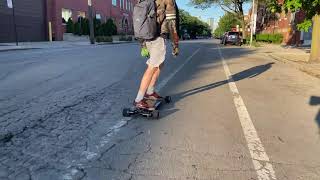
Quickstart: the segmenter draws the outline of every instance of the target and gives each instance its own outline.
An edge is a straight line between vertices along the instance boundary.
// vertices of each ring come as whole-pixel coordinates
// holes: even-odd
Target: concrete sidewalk
[[[17,47],[15,43],[0,43],[0,52],[9,51],[19,50],[38,49],[60,48],[67,48],[83,46],[91,46],[90,42],[88,41],[55,41],[51,42],[45,41],[47,42],[19,42],[19,44]],[[97,42],[93,45],[100,45],[113,44],[117,44],[132,43],[136,41],[114,41],[112,42],[105,42],[97,43]]]
[[[312,63],[308,62],[310,54],[310,47],[289,47],[277,45],[269,44],[261,44],[261,47],[257,47],[256,49],[258,53],[261,53],[266,56],[270,57],[274,59],[290,65],[306,73],[315,77],[320,78],[320,63]]]
[[[21,50],[32,49],[39,49],[58,48],[65,48],[79,46],[89,46],[90,44],[91,43],[82,41],[78,42],[62,41],[61,41],[55,41],[51,42],[19,42],[19,44],[17,47],[15,43],[0,43],[0,52],[3,51]]]

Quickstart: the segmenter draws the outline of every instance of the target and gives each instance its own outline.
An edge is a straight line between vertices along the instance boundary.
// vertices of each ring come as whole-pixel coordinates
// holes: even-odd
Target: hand
[[[141,50],[141,56],[147,58],[151,57],[150,56],[150,54],[147,48],[146,47],[142,47]]]
[[[172,52],[173,56],[175,56],[175,57],[179,55],[179,48],[177,47],[173,47],[173,51]]]

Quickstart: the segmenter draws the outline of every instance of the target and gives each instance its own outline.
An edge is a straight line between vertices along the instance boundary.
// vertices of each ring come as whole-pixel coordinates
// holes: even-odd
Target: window
[[[62,18],[64,22],[66,22],[71,18],[72,20],[72,10],[68,9],[66,9],[62,8]]]
[[[96,14],[96,19],[101,20],[101,14]]]
[[[128,6],[128,10],[131,11],[131,1],[129,1]]]
[[[80,17],[85,18],[86,16],[85,12],[79,11],[78,12],[78,17]]]
[[[130,10],[129,9],[128,7],[130,6],[128,6],[129,4],[129,0],[126,0],[126,10]]]
[[[112,4],[113,6],[117,6],[117,0],[112,0]]]
[[[123,8],[124,6],[124,0],[120,0],[120,7]]]

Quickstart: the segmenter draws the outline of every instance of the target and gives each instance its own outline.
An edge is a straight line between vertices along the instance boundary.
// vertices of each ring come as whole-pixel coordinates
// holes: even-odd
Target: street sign
[[[7,4],[8,8],[13,8],[13,5],[12,0],[7,0]]]

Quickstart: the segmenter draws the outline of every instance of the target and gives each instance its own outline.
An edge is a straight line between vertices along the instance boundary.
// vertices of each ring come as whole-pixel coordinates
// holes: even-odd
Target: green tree
[[[244,30],[246,29],[246,25],[244,17],[244,11],[243,7],[244,3],[251,1],[252,0],[190,0],[192,4],[193,4],[197,7],[202,8],[207,8],[213,5],[217,5],[221,7],[221,9],[222,9],[228,13],[230,13],[234,15],[241,21],[241,25],[243,30],[243,37],[245,40],[246,36],[245,32]]]
[[[71,18],[70,17],[67,23],[67,28],[66,26],[67,33],[73,33],[74,31],[74,24]]]
[[[117,33],[117,29],[116,25],[112,19],[110,17],[105,24],[106,34],[110,36],[112,35],[116,35]]]
[[[81,22],[81,26],[82,34],[85,35],[89,35],[89,20],[86,18],[82,18]]]
[[[196,38],[196,36],[211,36],[211,30],[208,24],[202,21],[196,17],[192,16],[187,12],[181,9],[179,10],[180,24],[180,31],[181,29],[180,35],[183,35],[185,31],[189,34],[191,38]]]
[[[81,29],[80,24],[81,23],[78,22],[74,23],[74,29],[73,34],[81,36]]]
[[[101,26],[101,20],[96,18],[93,19],[94,28],[94,32],[95,38],[97,36],[101,36],[103,34],[102,30],[103,30]]]
[[[241,21],[235,15],[230,13],[226,13],[223,17],[220,18],[217,29],[214,31],[214,35],[217,37],[221,37],[225,32],[230,31],[234,27],[241,24]]]
[[[285,0],[283,6],[287,12],[288,11],[297,12],[297,11],[302,10],[306,15],[306,19],[302,23],[297,25],[298,30],[306,31],[313,25],[312,42],[311,49],[311,53],[309,61],[316,61],[320,62],[320,0]]]

